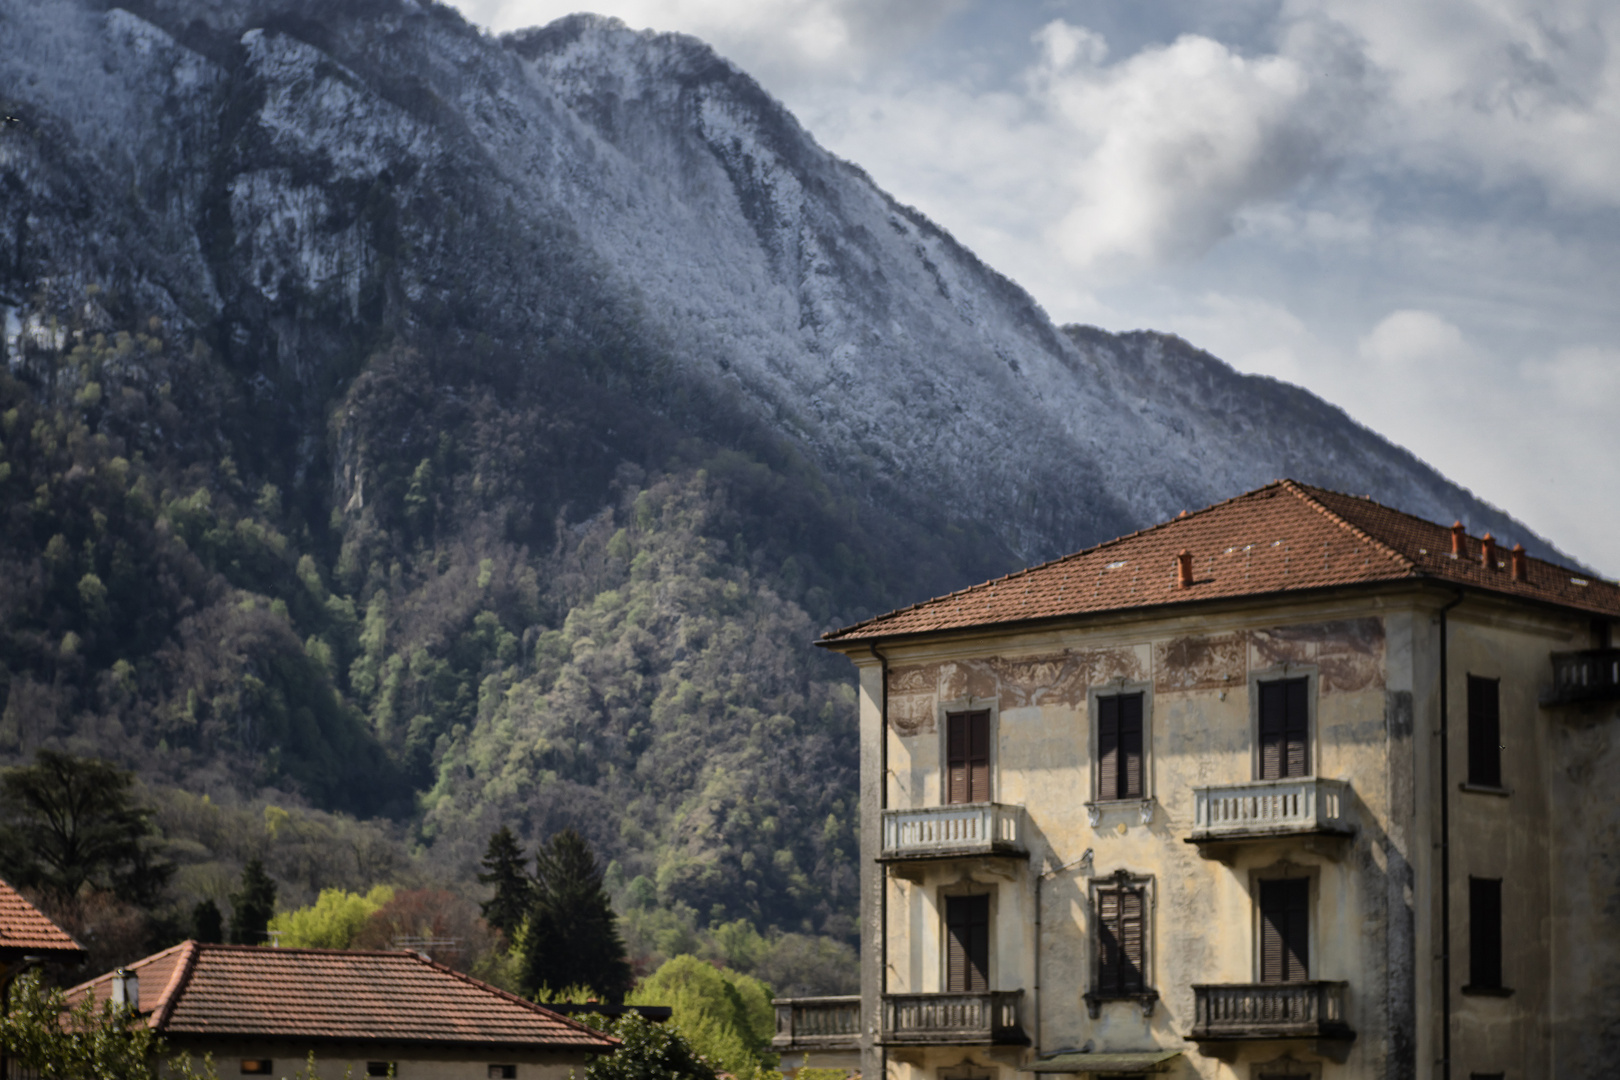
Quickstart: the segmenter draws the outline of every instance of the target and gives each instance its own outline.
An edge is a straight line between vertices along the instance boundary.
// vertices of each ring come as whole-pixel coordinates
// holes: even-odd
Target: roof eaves
[[[183,954],[172,973],[159,1001],[150,1018],[149,1025],[153,1030],[161,1032],[169,1020],[192,975],[200,948],[200,943],[189,939],[174,948],[183,950]]]
[[[567,1026],[611,1045],[620,1045],[621,1039],[596,1030],[564,1014],[555,1012],[535,1002],[421,956],[416,954],[416,959],[477,988],[503,998],[558,1021]]]

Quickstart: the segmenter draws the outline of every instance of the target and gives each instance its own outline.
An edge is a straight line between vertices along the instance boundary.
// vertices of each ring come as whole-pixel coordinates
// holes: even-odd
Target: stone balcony
[[[860,1017],[861,998],[857,995],[825,997],[774,999],[776,1028],[771,1047],[780,1053],[832,1050],[852,1050],[858,1048],[861,1028]]]
[[[1312,981],[1289,983],[1231,984],[1195,985],[1195,1020],[1188,1038],[1203,1043],[1245,1040],[1308,1039],[1350,1041],[1355,1036],[1346,1019],[1347,982]]]
[[[1027,1045],[1029,1041],[1023,1026],[1022,1006],[1024,991],[1015,991],[886,995],[883,1000],[882,1042],[886,1045]]]
[[[1198,845],[1202,854],[1222,857],[1237,845],[1295,837],[1316,837],[1339,841],[1354,834],[1355,829],[1349,813],[1350,789],[1345,782],[1312,777],[1301,777],[1282,780],[1265,780],[1198,788],[1194,789],[1194,825],[1187,842]]]
[[[971,803],[917,808],[884,810],[882,816],[882,861],[889,862],[983,856],[1008,856],[1028,858],[1023,835],[1023,810],[1022,806],[991,803]]]
[[[1552,654],[1553,685],[1541,694],[1542,705],[1560,705],[1584,702],[1603,702],[1620,700],[1620,649],[1602,649]]]

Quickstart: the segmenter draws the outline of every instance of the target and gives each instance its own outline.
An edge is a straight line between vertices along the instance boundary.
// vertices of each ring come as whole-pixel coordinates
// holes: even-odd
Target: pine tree
[[[192,911],[193,935],[198,942],[212,944],[224,941],[223,926],[223,916],[217,904],[211,899],[204,898],[197,903]]]
[[[479,883],[495,886],[495,891],[491,899],[481,904],[481,909],[487,923],[512,941],[534,900],[534,883],[524,869],[525,858],[510,828],[504,825],[491,835],[482,865],[487,871],[477,875]]]
[[[557,833],[537,853],[533,903],[522,942],[521,971],[523,986],[531,993],[545,986],[556,990],[585,985],[607,1000],[619,1002],[632,980],[624,946],[597,861],[584,839],[571,828]]]
[[[261,860],[255,857],[244,868],[240,890],[230,896],[232,908],[231,941],[237,944],[261,944],[266,940],[269,921],[274,914],[277,887],[266,871]]]

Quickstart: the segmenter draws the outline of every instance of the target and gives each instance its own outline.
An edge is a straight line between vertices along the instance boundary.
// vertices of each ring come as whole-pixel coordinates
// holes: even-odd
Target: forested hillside
[[[418,0],[0,1],[0,325],[0,759],[22,761],[43,745],[102,755],[140,770],[178,846],[177,904],[217,895],[258,855],[302,904],[321,884],[471,882],[486,839],[502,823],[531,845],[567,825],[591,840],[638,946],[669,955],[706,927],[747,953],[770,928],[854,942],[856,746],[849,672],[810,646],[818,631],[1113,536],[1288,473],[1550,550],[1540,538],[1304,391],[1242,375],[1175,337],[1055,327],[1026,293],[817,144],[751,79],[698,42],[584,16],[498,39]],[[262,813],[299,810],[324,855],[296,855]],[[792,940],[806,971],[848,954]]]

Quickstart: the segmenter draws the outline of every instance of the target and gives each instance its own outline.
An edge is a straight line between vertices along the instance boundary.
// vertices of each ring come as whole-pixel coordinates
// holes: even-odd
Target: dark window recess
[[[516,1080],[517,1068],[515,1064],[490,1064],[488,1071],[489,1080]]]
[[[1143,794],[1143,728],[1144,694],[1136,694],[1098,697],[1098,801],[1141,798]]]
[[[1259,719],[1260,779],[1277,779],[1310,775],[1308,735],[1308,678],[1299,678],[1260,683]]]
[[[952,804],[990,801],[990,762],[989,711],[968,712],[947,715],[947,802]]]
[[[269,1075],[273,1073],[273,1061],[269,1059],[242,1059],[240,1065],[240,1072],[245,1075]]]
[[[1469,675],[1467,680],[1468,738],[1468,783],[1488,787],[1501,787],[1501,775],[1499,693],[1499,680]]]
[[[1502,921],[1501,880],[1470,877],[1469,882],[1469,921],[1470,988],[1485,990],[1502,989]]]
[[[1146,956],[1145,893],[1140,888],[1100,889],[1097,894],[1098,916],[1098,975],[1097,996],[1140,994],[1146,988],[1145,967]]]
[[[1300,982],[1308,980],[1309,896],[1309,879],[1300,878],[1260,881],[1261,934],[1260,977],[1264,983]]]
[[[395,1063],[391,1062],[368,1061],[366,1068],[366,1077],[392,1077],[396,1075]]]
[[[1495,1073],[1470,1073],[1470,1080],[1504,1080],[1506,1074],[1500,1071]]]
[[[988,992],[989,914],[989,895],[946,897],[947,945],[947,992]]]

